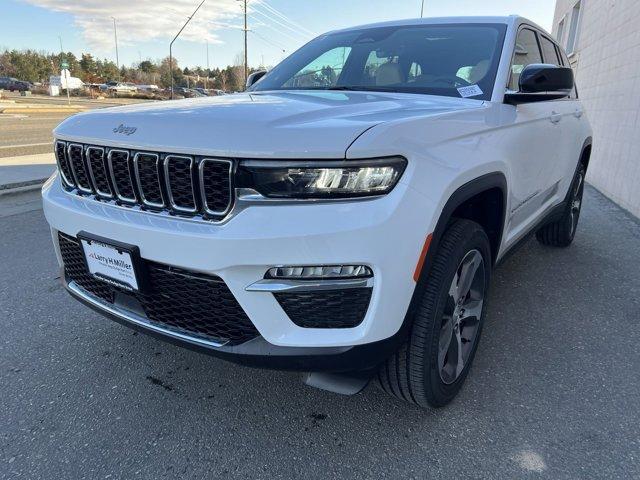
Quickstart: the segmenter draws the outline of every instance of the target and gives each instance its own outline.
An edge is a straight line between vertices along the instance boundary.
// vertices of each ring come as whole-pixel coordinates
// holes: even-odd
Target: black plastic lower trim
[[[385,340],[364,345],[340,347],[281,347],[270,344],[262,336],[238,345],[225,345],[218,347],[210,347],[186,340],[175,338],[149,329],[112,314],[91,303],[67,288],[70,295],[95,311],[125,326],[176,345],[223,359],[238,364],[256,368],[291,371],[310,372],[329,372],[338,373],[361,372],[374,369],[399,347],[403,339],[401,335],[397,334]],[[65,287],[68,280],[64,279]]]

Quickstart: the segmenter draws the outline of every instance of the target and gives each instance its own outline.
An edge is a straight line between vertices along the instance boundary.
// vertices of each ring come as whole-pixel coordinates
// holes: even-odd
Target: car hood
[[[149,103],[95,110],[70,117],[53,131],[56,138],[106,146],[230,157],[262,158],[344,158],[347,149],[359,135],[377,124],[418,116],[432,116],[463,109],[477,108],[482,105],[482,101],[423,95],[369,92],[290,91],[282,92],[247,93],[213,97]]]

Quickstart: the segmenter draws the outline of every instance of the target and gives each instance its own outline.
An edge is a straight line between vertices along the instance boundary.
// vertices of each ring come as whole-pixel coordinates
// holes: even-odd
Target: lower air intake
[[[148,293],[131,293],[97,279],[90,274],[87,270],[82,247],[75,238],[59,233],[58,238],[67,281],[73,281],[82,289],[108,303],[114,303],[116,295],[129,295],[137,300],[151,324],[192,337],[233,345],[240,344],[259,336],[259,334],[229,289],[221,278],[178,269],[165,265],[152,262],[146,262],[150,286]]]
[[[322,291],[289,292],[275,293],[274,296],[293,323],[303,328],[334,329],[354,328],[361,324],[367,312],[371,297],[372,289],[368,287]]]

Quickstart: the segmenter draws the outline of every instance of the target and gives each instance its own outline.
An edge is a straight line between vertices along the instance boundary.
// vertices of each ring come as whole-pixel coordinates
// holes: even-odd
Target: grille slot
[[[147,211],[171,213],[184,217],[197,217],[203,220],[220,221],[232,210],[234,199],[234,187],[233,182],[234,160],[122,149],[96,145],[85,145],[60,141],[55,142],[55,152],[63,184],[70,193],[90,195],[103,202],[115,202],[119,205],[132,208],[141,207]]]
[[[75,182],[71,168],[68,160],[66,146],[64,142],[57,141],[55,144],[55,154],[59,170],[64,184],[69,187],[75,187]]]
[[[92,182],[98,195],[104,198],[112,198],[113,196],[108,179],[107,172],[104,161],[104,149],[100,147],[88,147],[86,150],[86,154],[87,164]]]
[[[293,323],[304,328],[320,328],[324,329],[331,328],[340,329],[357,327],[363,321],[369,306],[373,288],[367,287],[360,288],[318,291],[275,293],[274,296]]]
[[[160,165],[160,158],[158,154],[150,153],[137,153],[134,158],[134,166],[136,174],[136,178],[140,189],[140,197],[143,204],[153,208],[164,208],[164,204],[161,185],[159,163]]]
[[[133,296],[141,305],[148,320],[152,324],[196,338],[201,338],[227,344],[241,344],[260,335],[222,279],[216,276],[203,275],[152,262],[146,261],[150,287],[148,293],[132,293],[97,279],[88,273],[81,246],[75,238],[59,233],[58,238],[67,281],[73,281],[84,290],[108,303],[113,303],[117,294]]]
[[[68,160],[72,170],[77,188],[84,193],[92,193],[92,189],[89,177],[84,160],[84,149],[83,145],[77,144],[69,144],[67,150]]]
[[[108,162],[116,195],[119,200],[126,203],[136,203],[136,198],[129,163],[129,159],[130,155],[128,151],[122,150],[110,150],[108,154]]]
[[[180,212],[193,213],[197,212],[195,193],[193,182],[193,158],[173,155],[169,155],[165,159],[164,163],[168,194],[170,203],[172,208]]]
[[[219,215],[225,215],[231,205],[231,184],[232,162],[227,160],[211,159],[205,158],[200,162],[199,169],[199,176],[200,180],[203,206],[207,214],[214,216]]]

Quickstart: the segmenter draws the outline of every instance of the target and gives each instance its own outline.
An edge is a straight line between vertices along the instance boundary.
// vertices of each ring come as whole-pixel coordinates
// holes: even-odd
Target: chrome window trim
[[[337,279],[300,280],[286,279],[264,279],[253,283],[244,288],[246,292],[268,292],[273,293],[299,291],[316,291],[346,289],[361,288],[371,288],[373,285],[373,277],[365,278]]]
[[[152,152],[136,152],[133,159],[134,172],[142,204],[149,207],[156,208],[164,208],[165,204],[164,195],[160,178],[160,155]],[[155,157],[157,181],[160,192],[162,203],[148,201],[145,196],[144,191],[140,177],[138,162],[139,155],[144,155],[152,157]]]
[[[195,191],[195,186],[193,180],[193,170],[194,160],[192,156],[178,155],[170,155],[165,156],[164,163],[165,185],[167,189],[170,207],[174,210],[178,212],[194,214],[198,212],[197,205],[197,201]],[[169,170],[169,164],[172,159],[178,159],[189,160],[189,164],[190,180],[192,192],[192,196],[194,207],[192,208],[183,207],[176,205],[171,188]]]
[[[75,182],[75,187],[81,192],[87,194],[93,193],[93,190],[90,188],[88,189],[82,186],[78,180],[75,167],[70,153],[72,148],[77,147],[80,149],[81,154],[81,158],[80,160],[85,168],[85,173],[87,172],[86,163],[84,162],[85,150],[84,145],[77,143],[69,143],[67,146],[67,159],[69,163]],[[90,184],[91,182],[91,178],[88,174],[87,176]]]
[[[57,139],[54,143],[54,153],[60,174],[64,184],[68,187],[76,188],[75,183],[70,181],[66,176],[61,166],[60,160],[58,154],[58,146],[60,143],[63,147],[63,154],[65,155],[65,159],[64,159],[67,163],[71,171],[73,177],[73,169],[72,169],[67,156],[68,155],[66,142]]]
[[[104,157],[105,149],[102,147],[91,146],[87,146],[85,151],[86,163],[91,181],[95,189],[96,194],[101,197],[107,199],[113,199],[113,192],[104,192],[99,189],[96,182],[92,164],[90,160],[90,156],[89,152],[93,150],[101,151],[101,157],[102,165],[105,170],[105,174],[107,177],[107,181],[108,183],[109,173],[104,163]]]
[[[120,194],[117,184],[114,172],[112,161],[112,155],[114,152],[127,154],[126,155],[127,168],[129,165],[130,154],[128,150],[116,149],[110,149],[107,155],[107,159],[112,182],[117,199],[125,203],[132,204],[136,204],[137,200],[135,197],[135,186],[129,168],[128,171],[134,193],[134,197],[132,198],[126,197]]]
[[[65,287],[72,296],[82,300],[92,306],[108,313],[124,321],[167,336],[185,341],[202,346],[219,348],[225,345],[224,343],[213,342],[183,334],[160,327],[153,324],[145,317],[128,310],[122,308],[117,305],[108,303],[90,294],[80,287],[73,281],[68,283],[64,281]]]
[[[201,160],[198,166],[198,175],[201,199],[204,210],[208,215],[215,216],[225,216],[232,210],[234,194],[233,181],[233,169],[234,161],[227,159],[207,157]],[[204,181],[204,167],[206,162],[224,163],[228,164],[229,192],[229,201],[226,208],[224,210],[218,211],[209,209],[207,202]]]

